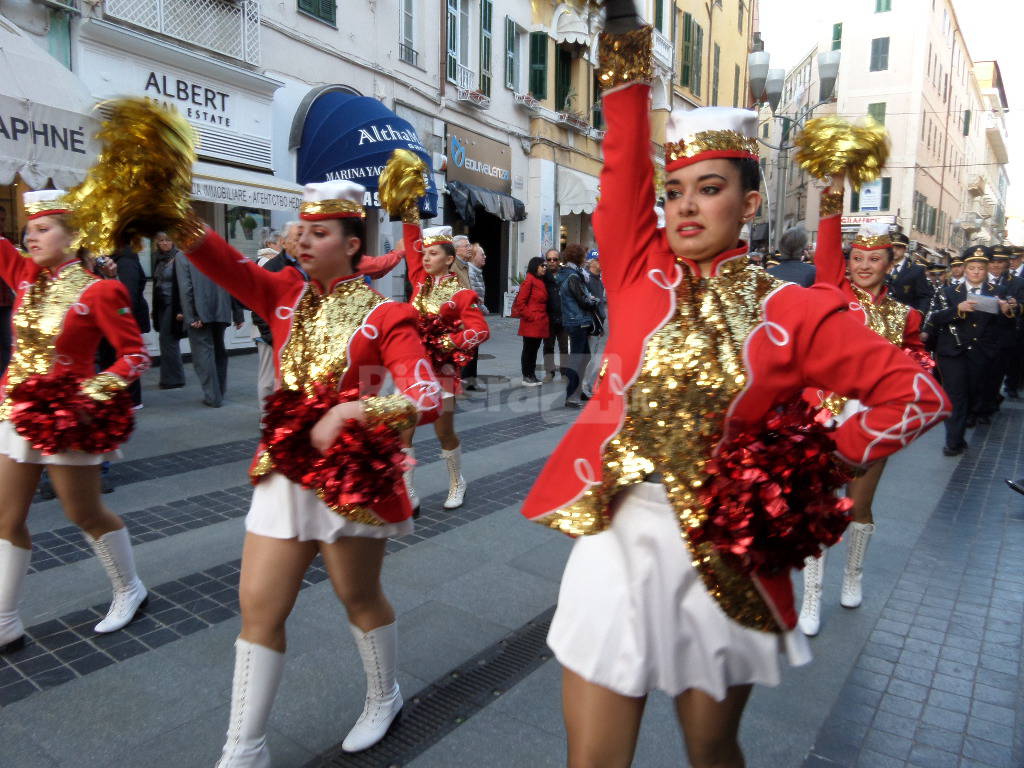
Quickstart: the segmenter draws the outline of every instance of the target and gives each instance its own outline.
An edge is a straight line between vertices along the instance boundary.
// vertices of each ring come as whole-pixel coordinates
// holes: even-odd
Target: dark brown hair
[[[581,244],[575,243],[569,243],[564,249],[561,254],[563,261],[572,263],[578,266],[582,265],[586,254],[586,250]]]

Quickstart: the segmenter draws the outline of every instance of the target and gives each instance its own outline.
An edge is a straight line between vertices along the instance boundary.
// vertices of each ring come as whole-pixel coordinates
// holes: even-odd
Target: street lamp
[[[766,100],[771,110],[773,118],[781,120],[792,129],[787,134],[795,136],[811,117],[815,109],[831,100],[838,75],[841,53],[838,49],[819,53],[817,57],[818,73],[820,85],[818,102],[794,116],[776,114],[785,85],[785,69],[770,69],[770,54],[763,51],[754,52],[748,55],[748,67],[751,88],[756,101]],[[784,221],[784,203],[788,175],[787,152],[795,148],[795,144],[786,143],[787,132],[783,131],[783,142],[776,146],[768,143],[758,136],[758,141],[765,146],[779,152],[779,168],[775,223],[770,238],[777,247]]]

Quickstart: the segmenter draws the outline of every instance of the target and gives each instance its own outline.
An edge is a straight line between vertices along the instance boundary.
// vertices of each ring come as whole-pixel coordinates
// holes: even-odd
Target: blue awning
[[[423,159],[429,170],[432,165],[430,155],[422,145],[412,125],[398,116],[378,100],[339,91],[329,91],[315,98],[306,114],[297,153],[297,181],[301,184],[331,180],[349,180],[365,186],[368,192],[365,204],[369,207],[380,207],[378,192],[379,177],[392,151],[399,148],[411,150]],[[427,194],[419,205],[424,218],[437,216],[437,194],[432,172],[427,172]]]

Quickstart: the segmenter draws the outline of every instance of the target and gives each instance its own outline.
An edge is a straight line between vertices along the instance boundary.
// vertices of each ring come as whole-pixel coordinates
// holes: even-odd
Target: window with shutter
[[[297,5],[299,10],[329,24],[334,25],[336,22],[336,4],[335,0],[298,0]]]
[[[841,23],[835,23],[833,26],[831,50],[839,50],[841,47],[843,24]]]
[[[556,49],[555,74],[555,111],[567,111],[571,108],[568,103],[571,90],[572,72],[572,54],[566,47],[559,45]]]
[[[654,7],[654,25],[658,31],[664,31],[663,21],[664,11],[664,0],[655,0]]]
[[[891,0],[876,0],[876,13],[882,12],[886,12],[891,11]]]
[[[870,71],[884,71],[888,69],[889,41],[889,37],[872,39],[871,46]]]
[[[734,108],[739,106],[740,71],[739,65],[737,64],[734,69],[734,86],[733,103],[732,105]]]
[[[873,120],[882,125],[885,125],[886,111],[886,103],[882,102],[883,103],[872,103],[868,105],[868,114]]]
[[[548,36],[546,32],[532,32],[530,36],[530,59],[529,88],[530,94],[535,98],[541,100],[547,98],[547,82]]]
[[[492,45],[493,41],[492,32],[493,0],[481,0],[480,21],[480,69],[478,90],[486,96],[491,96],[492,66]]]
[[[712,106],[718,106],[719,86],[720,62],[720,45],[714,42],[713,53],[713,63],[711,101]]]
[[[519,68],[520,64],[519,43],[519,29],[515,22],[510,18],[506,16],[505,25],[505,86],[514,91],[519,91]]]
[[[701,95],[702,79],[703,43],[703,30],[701,26],[695,23],[694,28],[693,61],[693,72],[691,90],[694,95],[699,97]]]
[[[449,82],[457,84],[459,57],[459,15],[458,0],[447,0],[446,49],[446,76]]]
[[[852,215],[860,211],[859,190],[851,190],[850,201],[850,211]]]
[[[963,123],[963,135],[967,137],[970,133],[971,115],[971,110],[964,110]]]
[[[693,52],[693,19],[692,15],[688,13],[684,13],[683,18],[683,35],[682,56],[680,84],[685,87],[691,87]]]
[[[881,180],[881,195],[880,210],[887,211],[890,209],[891,201],[891,177],[883,177]]]

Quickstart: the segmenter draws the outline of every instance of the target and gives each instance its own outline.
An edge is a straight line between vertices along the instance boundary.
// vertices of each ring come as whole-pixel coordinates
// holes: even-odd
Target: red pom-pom
[[[835,493],[851,476],[839,466],[832,456],[835,446],[828,429],[815,419],[814,410],[801,400],[772,412],[759,433],[745,432],[731,438],[705,466],[709,477],[703,488],[702,501],[709,517],[702,526],[689,532],[695,544],[708,540],[721,552],[730,555],[741,571],[771,573],[802,567],[804,559],[837,542],[849,523],[852,501],[835,497]]]
[[[453,375],[472,360],[472,354],[458,348],[454,349],[447,348],[445,340],[450,334],[458,332],[459,328],[453,323],[448,323],[438,314],[428,315],[421,314],[418,321],[418,326],[420,334],[434,370],[447,375]]]
[[[910,358],[916,362],[928,373],[932,373],[936,366],[934,359],[925,351],[905,347],[903,350]]]
[[[313,395],[309,396],[302,390],[279,389],[267,398],[263,423],[263,442],[271,456],[275,469],[294,482],[307,488],[315,488],[318,471],[316,464],[323,457],[312,445],[310,431],[329,409],[342,401],[341,394],[330,386],[316,383]]]
[[[13,388],[10,393],[12,408],[11,421],[17,432],[29,442],[32,447],[45,455],[50,455],[75,450],[91,453],[104,453],[114,450],[129,437],[134,424],[130,395],[122,390],[111,394],[110,400],[96,401],[81,391],[79,379],[68,373],[31,376]]]

